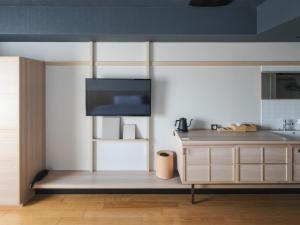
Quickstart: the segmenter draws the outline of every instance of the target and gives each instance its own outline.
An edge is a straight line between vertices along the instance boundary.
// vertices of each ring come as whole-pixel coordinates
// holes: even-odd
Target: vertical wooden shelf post
[[[96,147],[96,143],[92,141],[95,137],[95,132],[96,126],[95,128],[96,120],[96,119],[93,115],[91,118],[91,134],[90,141],[91,145],[90,160],[90,171],[93,172],[95,171],[95,161]],[[95,78],[95,61],[94,57],[95,55],[94,48],[95,50],[94,42],[92,41],[90,42],[89,43],[90,50],[89,67],[89,75],[91,78]]]
[[[151,79],[151,44],[148,40],[146,43],[145,41],[145,54],[146,52],[145,62],[146,74],[147,78]],[[147,119],[148,133],[147,151],[147,171],[150,172],[150,168],[151,152],[150,150],[152,146],[151,135],[151,117],[150,115]]]

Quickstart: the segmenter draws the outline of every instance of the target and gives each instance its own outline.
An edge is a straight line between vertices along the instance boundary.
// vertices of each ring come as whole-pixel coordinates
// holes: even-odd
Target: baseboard
[[[35,194],[191,194],[191,189],[37,189]],[[194,193],[201,194],[300,194],[300,188],[259,188],[253,188],[249,189],[241,188],[239,189],[196,189]]]

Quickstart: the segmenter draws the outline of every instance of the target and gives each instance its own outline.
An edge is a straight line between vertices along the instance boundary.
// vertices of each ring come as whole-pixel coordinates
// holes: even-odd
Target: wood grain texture
[[[19,177],[18,148],[18,143],[17,136],[18,136],[16,131],[12,131],[10,132],[0,132],[0,205],[15,205],[19,204]]]
[[[100,225],[154,225],[204,225],[208,224],[221,225],[251,225],[255,224],[266,225],[298,225],[300,218],[299,212],[300,208],[299,203],[300,199],[299,195],[197,195],[196,200],[198,204],[191,205],[189,195],[37,195],[24,208],[0,208],[0,225]]]
[[[37,173],[45,168],[45,66],[43,62],[22,58],[20,60],[20,182],[21,202],[24,203],[34,195],[34,191],[30,188],[30,184]]]
[[[176,133],[177,138],[181,147],[179,154],[179,172],[181,180],[183,184],[197,184],[201,185],[216,184],[265,184],[286,184],[299,183],[297,166],[293,166],[293,155],[297,164],[298,150],[297,145],[291,145],[291,143],[297,143],[299,140],[290,141],[277,139],[271,132],[262,132],[238,134],[227,132],[223,133],[201,130],[194,130],[188,133]],[[273,138],[272,144],[267,143]],[[228,145],[221,145],[226,142]],[[244,141],[244,144],[239,144]]]
[[[44,63],[19,57],[0,57],[0,89],[0,104],[2,103],[0,110],[0,205],[21,205],[33,196],[34,191],[30,189],[30,184],[36,173],[45,167],[45,72],[45,68]]]
[[[41,181],[37,182],[34,187],[38,189],[48,189],[46,188],[55,189],[73,189],[71,188],[78,189],[118,189],[122,188],[141,189],[172,188],[176,189],[179,188],[189,188],[189,186],[183,185],[180,182],[179,178],[177,177],[167,180],[163,180],[156,177],[154,173],[149,173],[148,171],[122,172],[98,172],[58,171],[51,171],[47,177]]]
[[[152,64],[154,66],[276,66],[274,65],[283,66],[293,66],[300,65],[300,61],[153,61]]]
[[[162,67],[169,66],[167,67],[185,66],[183,67],[192,66],[296,66],[300,65],[300,61],[150,61],[150,65],[148,64],[148,60],[144,61],[97,61],[95,64],[98,66],[147,66],[145,67],[152,66]],[[85,61],[50,61],[46,62],[46,66],[87,66],[91,63],[87,60]]]
[[[20,205],[19,178],[20,174],[19,161],[19,57],[0,57],[0,94],[0,165],[0,205]]]

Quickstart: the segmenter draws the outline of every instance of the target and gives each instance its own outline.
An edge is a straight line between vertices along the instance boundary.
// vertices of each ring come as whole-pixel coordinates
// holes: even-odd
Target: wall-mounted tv
[[[98,79],[86,78],[86,114],[89,116],[151,116],[151,79]]]

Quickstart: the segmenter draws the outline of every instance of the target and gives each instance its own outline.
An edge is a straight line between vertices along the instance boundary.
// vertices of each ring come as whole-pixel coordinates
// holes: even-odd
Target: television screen
[[[151,116],[151,79],[98,79],[86,78],[86,114],[89,116]]]

